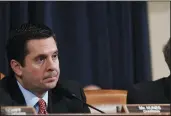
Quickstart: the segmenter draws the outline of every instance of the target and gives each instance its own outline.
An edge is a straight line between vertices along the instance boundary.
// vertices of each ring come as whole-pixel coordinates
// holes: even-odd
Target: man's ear
[[[19,76],[23,75],[22,74],[22,68],[21,64],[17,61],[13,59],[10,61],[10,63],[11,67],[15,74]]]

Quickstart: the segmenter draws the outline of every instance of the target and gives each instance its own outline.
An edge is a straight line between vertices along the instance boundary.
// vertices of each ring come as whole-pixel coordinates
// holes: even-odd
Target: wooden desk
[[[139,115],[143,116],[141,115],[149,115],[147,116],[151,115],[149,116],[163,115],[167,115],[168,116],[169,115],[170,116],[170,113],[155,113],[149,114],[151,113],[144,113],[146,114],[142,113],[132,113],[126,114],[128,113],[122,113],[108,114],[72,114],[70,113],[66,114],[49,114],[45,116],[121,116],[119,115],[126,116],[130,116],[135,115],[133,116],[137,115],[135,116]],[[29,115],[32,116],[34,115]]]
[[[123,108],[120,112],[114,113],[109,113],[109,112],[104,114],[98,113],[87,113],[89,114],[83,113],[66,113],[50,114],[46,115],[49,116],[67,116],[65,115],[70,116],[68,115],[73,116],[90,116],[94,115],[98,116],[105,115],[105,116],[120,115],[128,116],[133,115],[149,115],[153,116],[160,115],[170,115],[170,110],[168,110],[168,107],[166,111],[165,109],[163,113],[162,110],[159,110],[162,112],[156,113],[148,113],[150,112],[143,113],[140,108],[140,111],[141,112],[134,111],[130,112],[128,111],[130,106],[132,107],[132,106],[136,108],[138,107],[141,106],[141,108],[146,106],[161,106],[161,109],[162,109],[163,106],[169,106],[171,105],[167,104],[135,104],[137,105],[133,104],[128,104],[126,105],[121,105],[122,109]],[[7,107],[0,107],[2,113],[3,111],[6,114],[10,114],[15,115],[13,114],[20,115],[37,115],[35,109],[32,107],[26,107],[20,106],[22,107],[16,106],[17,107],[11,106]],[[117,106],[116,104],[113,105]],[[138,109],[134,109],[136,110]],[[20,114],[17,114],[18,113]]]

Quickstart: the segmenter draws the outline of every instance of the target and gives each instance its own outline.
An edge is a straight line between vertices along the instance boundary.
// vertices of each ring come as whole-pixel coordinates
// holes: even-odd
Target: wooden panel
[[[101,89],[103,90],[86,90],[84,91],[87,99],[87,103],[92,105],[96,105],[109,104],[126,104],[127,96],[127,91],[123,90],[105,90]]]

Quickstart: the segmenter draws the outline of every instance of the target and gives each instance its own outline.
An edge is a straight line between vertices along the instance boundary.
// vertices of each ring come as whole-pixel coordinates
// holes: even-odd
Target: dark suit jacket
[[[127,103],[130,104],[167,104],[171,103],[170,99],[171,95],[170,97],[171,89],[171,76],[170,76],[166,78],[162,78],[158,80],[154,81],[145,82],[134,85],[131,89],[128,90]]]
[[[56,87],[53,89],[49,91],[49,94],[48,99],[49,97],[48,104],[48,113],[89,113],[90,111],[87,106],[86,106],[82,103],[76,99],[67,98],[63,93],[63,91],[61,88],[65,88],[69,90],[69,91],[73,93],[78,97],[85,102],[86,102],[86,98],[82,88],[81,88],[79,84],[73,81],[63,81],[59,80]],[[16,80],[15,77],[4,77],[0,82],[0,106],[25,106],[26,104],[24,97],[20,89],[19,88]],[[62,87],[61,86],[62,84]]]

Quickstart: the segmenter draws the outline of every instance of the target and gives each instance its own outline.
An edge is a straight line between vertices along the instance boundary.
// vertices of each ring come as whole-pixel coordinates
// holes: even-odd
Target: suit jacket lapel
[[[49,91],[49,94],[48,99],[49,97],[48,106],[48,112],[51,113],[64,113],[69,112],[68,109],[67,104],[67,100],[62,94],[62,92],[58,83],[57,86],[53,89]]]

